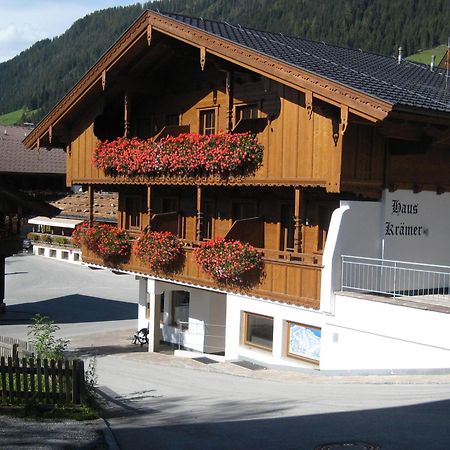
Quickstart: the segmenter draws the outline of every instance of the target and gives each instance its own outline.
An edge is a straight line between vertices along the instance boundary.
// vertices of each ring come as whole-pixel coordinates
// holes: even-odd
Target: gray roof
[[[61,149],[57,148],[53,148],[49,150],[43,148],[33,151],[26,149],[22,142],[25,136],[31,131],[29,127],[15,126],[0,126],[0,172],[13,173],[44,174],[65,174],[66,170],[66,159],[65,152]]]
[[[430,70],[429,66],[404,60],[399,65],[397,58],[380,55],[355,49],[345,48],[320,42],[233,25],[227,23],[169,13],[159,13],[165,16],[253,50],[286,63],[295,67],[372,96],[395,106],[404,106],[450,112],[450,78],[446,84],[447,73],[442,69]]]

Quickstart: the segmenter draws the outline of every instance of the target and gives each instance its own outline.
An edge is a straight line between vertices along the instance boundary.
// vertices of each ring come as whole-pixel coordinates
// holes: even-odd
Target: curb
[[[115,437],[114,436],[108,422],[105,419],[102,418],[98,419],[99,425],[105,439],[107,446],[109,450],[120,450],[120,448]]]

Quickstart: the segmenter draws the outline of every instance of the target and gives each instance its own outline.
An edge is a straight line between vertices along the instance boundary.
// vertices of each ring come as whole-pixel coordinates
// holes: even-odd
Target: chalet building
[[[86,186],[90,194],[90,219],[92,223],[94,191],[107,190],[119,192],[118,225],[140,242],[142,234],[169,231],[182,243],[182,257],[178,266],[167,271],[148,262],[159,250],[145,259],[133,252],[125,258],[106,258],[85,244],[82,256],[85,263],[134,274],[139,281],[138,327],[150,326],[150,351],[157,351],[160,339],[205,353],[224,353],[226,359],[247,359],[262,363],[336,370],[349,369],[441,369],[450,367],[450,237],[450,91],[445,71],[389,57],[203,19],[146,10],[23,141],[29,149],[62,146],[67,154],[67,183]],[[257,258],[247,244],[259,249],[263,260],[237,277],[226,278],[225,272],[247,258]],[[216,249],[221,237],[235,243],[235,259],[227,262],[225,253],[200,253],[208,244]]]

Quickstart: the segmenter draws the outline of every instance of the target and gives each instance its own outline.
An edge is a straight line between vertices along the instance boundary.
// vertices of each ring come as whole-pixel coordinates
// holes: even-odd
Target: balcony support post
[[[91,185],[89,185],[88,188],[88,193],[89,211],[89,215],[88,219],[89,223],[89,226],[92,226],[94,221],[94,187]]]
[[[124,96],[124,137],[129,139],[130,135],[131,126],[130,121],[130,101],[129,94],[126,92]]]
[[[203,236],[202,229],[203,231],[203,221],[204,215],[202,205],[203,201],[202,200],[203,191],[201,186],[197,186],[197,210],[196,231],[196,239],[197,241],[201,241]]]
[[[148,184],[147,189],[146,205],[147,211],[148,221],[147,226],[147,230],[150,231],[151,227],[151,219],[152,215],[151,202],[151,198],[152,186]]]
[[[304,199],[304,194],[301,186],[295,186],[294,215],[294,251],[301,253],[302,251],[302,235],[301,231],[302,219],[301,214],[302,214]]]
[[[226,71],[226,91],[228,100],[227,111],[227,132],[231,132],[233,128],[233,116],[234,94],[234,71]]]

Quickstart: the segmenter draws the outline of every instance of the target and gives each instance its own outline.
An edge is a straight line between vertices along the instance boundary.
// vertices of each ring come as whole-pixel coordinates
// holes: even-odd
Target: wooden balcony
[[[194,286],[219,289],[227,292],[242,293],[249,295],[317,309],[320,305],[321,260],[315,255],[311,255],[296,253],[264,250],[264,275],[261,281],[250,288],[243,290],[234,287],[220,286],[207,274],[201,270],[195,261],[192,253],[196,243],[186,243],[185,250],[185,261],[180,271],[174,274],[162,274],[155,277],[169,281],[186,283]],[[82,246],[82,261],[88,264],[102,266],[143,275],[154,275],[145,264],[132,254],[128,261],[119,265],[104,260],[93,252]]]

